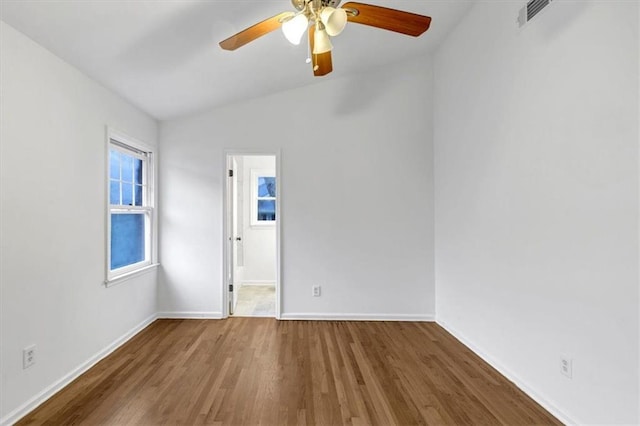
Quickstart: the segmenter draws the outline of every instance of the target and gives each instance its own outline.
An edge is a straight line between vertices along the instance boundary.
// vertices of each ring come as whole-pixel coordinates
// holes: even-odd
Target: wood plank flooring
[[[278,321],[270,318],[232,318],[227,320],[158,320],[22,420],[19,424],[154,425],[164,424],[177,425],[355,425],[472,424],[484,425],[562,424],[435,323]]]

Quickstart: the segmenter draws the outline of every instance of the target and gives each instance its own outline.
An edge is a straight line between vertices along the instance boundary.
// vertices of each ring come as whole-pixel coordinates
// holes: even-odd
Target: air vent
[[[522,27],[530,21],[546,7],[554,0],[530,0],[526,5],[526,6],[521,9],[519,13],[518,20],[519,26]]]

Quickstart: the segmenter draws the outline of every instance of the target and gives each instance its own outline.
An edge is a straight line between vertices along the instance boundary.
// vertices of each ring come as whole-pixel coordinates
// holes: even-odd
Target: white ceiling
[[[307,46],[291,46],[278,30],[232,52],[222,50],[217,43],[235,33],[268,17],[293,8],[289,0],[212,0],[206,1],[175,0],[0,0],[0,18],[85,73],[161,121],[208,108],[318,82],[319,78],[312,75],[311,65],[305,63]],[[371,4],[394,8],[432,16],[431,29],[418,39],[353,23],[349,24],[342,34],[332,39],[334,72],[323,79],[355,73],[413,56],[426,54],[432,51],[469,8],[472,0],[417,0],[409,1],[371,0]]]

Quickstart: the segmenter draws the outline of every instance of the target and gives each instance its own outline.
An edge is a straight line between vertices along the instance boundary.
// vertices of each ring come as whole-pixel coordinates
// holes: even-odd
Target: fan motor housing
[[[307,3],[314,1],[315,0],[291,0],[291,2],[295,9],[296,9],[300,11],[304,9]],[[336,8],[340,4],[341,0],[319,0],[323,7],[327,7],[327,6]]]

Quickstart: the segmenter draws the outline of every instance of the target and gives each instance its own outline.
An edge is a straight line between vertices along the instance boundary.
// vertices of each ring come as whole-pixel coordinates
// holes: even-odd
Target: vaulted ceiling
[[[275,31],[233,52],[223,51],[217,42],[257,22],[281,12],[294,9],[289,0],[212,0],[206,1],[180,0],[52,0],[46,1],[24,0],[1,0],[0,5],[0,18],[35,41],[159,120],[185,115],[211,107],[220,106],[349,74],[357,73],[412,57],[431,53],[471,6],[471,0],[421,0],[405,1],[371,0],[371,4],[394,8],[431,16],[433,20],[430,30],[417,39],[394,33],[352,23],[338,36],[332,39],[334,72],[325,77],[313,77],[311,66],[306,63],[307,45],[294,46],[288,43],[280,31]]]

